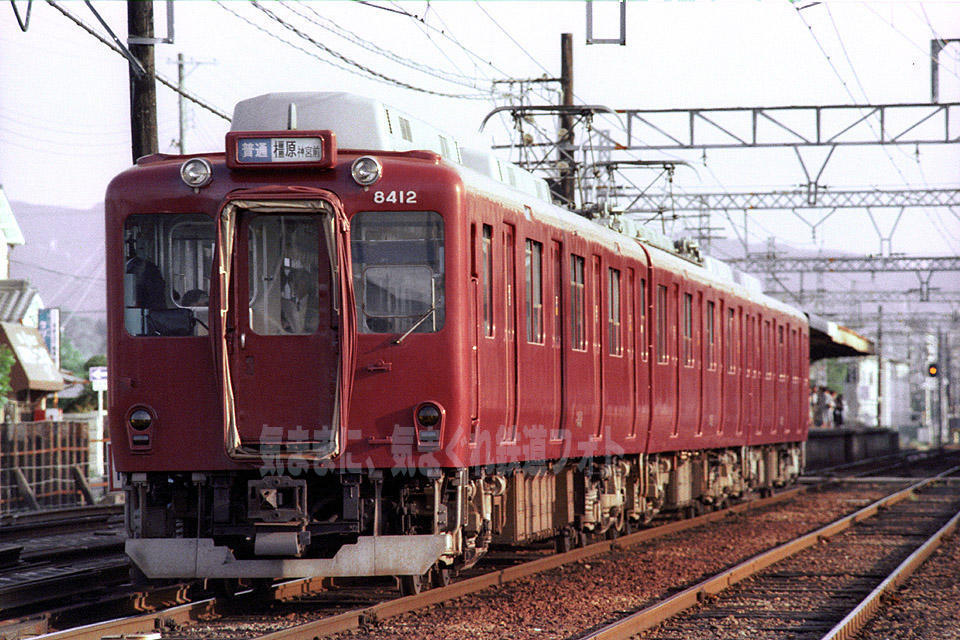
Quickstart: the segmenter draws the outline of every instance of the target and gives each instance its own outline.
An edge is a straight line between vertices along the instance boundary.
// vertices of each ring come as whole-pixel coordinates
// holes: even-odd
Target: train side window
[[[716,369],[715,352],[715,332],[714,328],[715,314],[715,303],[712,301],[707,301],[706,308],[705,324],[706,340],[706,357],[708,370],[712,370]]]
[[[415,333],[436,332],[443,327],[445,318],[444,277],[444,225],[441,215],[427,211],[373,211],[356,213],[351,221],[351,234],[354,286],[357,308],[357,324],[359,333],[404,333],[412,329]]]
[[[754,329],[753,316],[749,313],[745,315],[744,324],[744,343],[741,347],[743,352],[742,358],[744,371],[747,375],[752,377],[754,370],[755,355],[757,346],[754,339]]]
[[[553,245],[552,254],[554,262],[554,314],[555,318],[554,331],[554,344],[558,347],[562,347],[563,341],[562,302],[562,249],[559,241],[553,241]]]
[[[639,350],[642,361],[646,362],[648,358],[648,345],[646,335],[647,305],[646,286],[646,279],[640,278],[640,310],[638,324]]]
[[[208,335],[210,282],[216,233],[214,221],[204,214],[135,214],[126,218],[124,230],[124,322],[127,332],[134,336],[153,336],[182,337]]]
[[[490,337],[494,336],[493,307],[493,289],[492,284],[493,262],[492,239],[492,226],[484,224],[482,230],[481,269],[483,304],[483,319],[484,335]]]
[[[585,281],[584,271],[585,261],[583,257],[571,254],[571,333],[572,349],[583,351],[587,349],[585,330]]]
[[[773,335],[771,321],[766,319],[763,328],[763,338],[764,344],[762,345],[764,356],[764,367],[765,377],[768,379],[772,378],[775,364],[774,361]]]
[[[620,271],[609,267],[608,272],[609,279],[608,312],[609,355],[620,356],[623,354],[623,349],[621,328],[622,323],[621,318],[621,282]]]
[[[669,355],[667,347],[667,287],[663,285],[658,285],[656,299],[656,351],[658,363],[667,363],[669,360]]]
[[[725,345],[725,360],[728,373],[732,374],[736,372],[736,364],[734,358],[735,351],[734,344],[736,311],[732,308],[728,308],[725,329],[724,341]]]
[[[777,346],[778,361],[777,372],[781,379],[785,376],[786,371],[786,360],[784,336],[784,325],[778,325],[778,348]]]
[[[683,299],[683,361],[686,366],[691,366],[694,360],[692,340],[693,340],[693,308],[692,310],[693,295],[685,293]]]
[[[543,331],[543,302],[542,279],[542,259],[543,247],[542,243],[527,238],[525,251],[526,291],[526,313],[527,341],[531,343],[542,344],[544,340]]]

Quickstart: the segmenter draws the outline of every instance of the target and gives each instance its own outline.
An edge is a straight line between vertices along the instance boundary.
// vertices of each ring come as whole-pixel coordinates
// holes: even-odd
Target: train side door
[[[296,213],[254,213],[241,209],[238,214],[232,268],[230,316],[226,322],[237,430],[241,444],[295,443],[306,450],[325,447],[334,436],[340,355],[338,320],[333,298],[334,284],[325,226],[320,215]]]
[[[603,278],[601,260],[600,256],[594,255],[592,261],[593,279],[591,296],[591,309],[588,314],[593,339],[591,344],[592,354],[592,368],[593,394],[596,410],[596,416],[594,436],[598,438],[602,436],[604,418],[606,411],[603,390],[603,361],[604,345],[603,330],[601,322],[605,319],[602,306]]]
[[[501,439],[512,442],[516,440],[517,422],[516,418],[517,398],[517,338],[516,334],[517,322],[517,295],[515,234],[513,225],[506,224],[503,231],[505,294],[505,329],[504,333],[506,362],[505,371],[506,394],[504,432]]]
[[[548,317],[552,316],[553,320],[552,353],[551,364],[553,384],[553,419],[550,430],[550,440],[561,440],[564,436],[563,431],[564,409],[564,344],[563,335],[564,331],[563,320],[563,254],[561,241],[553,240],[551,244],[551,254],[553,269],[553,289],[551,311]]]
[[[678,349],[678,329],[677,296],[678,288],[669,272],[659,270],[652,286],[653,296],[653,353],[652,378],[651,383],[653,387],[652,402],[652,417],[647,449],[652,452],[674,449],[672,438],[677,437]]]

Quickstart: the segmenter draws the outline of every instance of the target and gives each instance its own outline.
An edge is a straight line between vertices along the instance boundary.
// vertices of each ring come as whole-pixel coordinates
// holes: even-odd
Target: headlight
[[[377,159],[371,156],[364,156],[355,160],[351,167],[351,174],[354,180],[361,186],[368,186],[373,184],[379,180],[382,174],[382,165]]]
[[[430,403],[426,403],[417,410],[416,417],[418,423],[423,427],[431,427],[435,426],[440,422],[441,416],[441,410],[435,405]]]
[[[187,186],[194,188],[199,188],[204,186],[211,182],[212,178],[212,166],[206,159],[200,158],[193,158],[183,163],[180,170],[180,174],[183,181]]]
[[[153,418],[149,411],[142,408],[138,408],[131,413],[129,419],[129,423],[132,428],[139,431],[143,431],[147,429],[151,426]]]

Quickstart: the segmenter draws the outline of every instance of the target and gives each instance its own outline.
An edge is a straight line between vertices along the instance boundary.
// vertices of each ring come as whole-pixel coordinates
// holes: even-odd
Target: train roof
[[[647,251],[654,266],[681,274],[690,279],[801,319],[807,322],[803,312],[763,293],[761,282],[755,277],[738,270],[720,260],[707,256],[696,258],[690,254],[681,254],[674,249],[674,244],[666,237],[644,227],[633,228],[630,224],[624,225],[623,232],[588,219],[566,209],[523,193],[468,168],[459,167],[458,171],[466,188],[514,208],[529,207],[530,216],[544,223],[571,231],[579,236],[607,247],[619,253],[644,261],[643,247]],[[624,232],[634,230],[634,236]]]
[[[343,149],[393,151],[429,150],[438,154],[459,173],[466,187],[509,205],[530,207],[531,215],[545,223],[562,227],[617,251],[640,259],[644,258],[639,242],[647,249],[655,266],[683,274],[692,279],[797,317],[804,317],[802,312],[763,293],[759,280],[709,256],[701,256],[695,251],[680,252],[670,239],[629,219],[613,218],[591,221],[551,202],[549,188],[543,179],[485,150],[464,147],[451,135],[420,119],[373,99],[345,92],[282,92],[266,94],[238,102],[234,110],[231,131],[275,131],[291,129],[335,131],[337,146]]]

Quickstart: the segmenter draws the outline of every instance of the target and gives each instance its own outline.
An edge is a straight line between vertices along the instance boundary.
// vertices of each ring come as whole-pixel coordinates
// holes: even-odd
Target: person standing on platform
[[[825,418],[825,414],[827,410],[827,396],[825,387],[819,386],[817,390],[814,412],[814,425],[819,428],[824,426]]]
[[[843,416],[844,409],[843,394],[838,394],[836,398],[833,414],[833,418],[834,424],[837,428],[842,427],[844,419]]]

